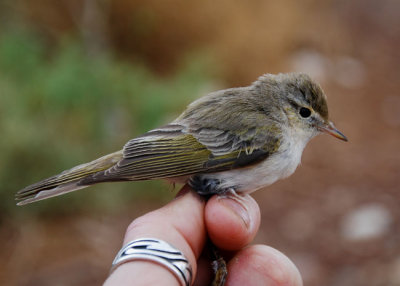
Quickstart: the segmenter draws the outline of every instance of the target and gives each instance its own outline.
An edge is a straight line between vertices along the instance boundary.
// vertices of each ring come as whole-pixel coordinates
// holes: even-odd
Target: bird
[[[109,182],[164,179],[170,182],[188,184],[194,191],[203,196],[234,194],[247,194],[267,186],[292,174],[300,163],[303,150],[308,142],[318,134],[325,133],[347,142],[347,137],[336,128],[329,118],[326,95],[320,86],[305,73],[282,73],[278,74],[265,74],[261,76],[249,86],[232,88],[212,92],[190,103],[185,111],[172,122],[130,140],[118,151],[101,157],[88,163],[82,164],[26,187],[17,192],[15,196],[20,206],[85,188],[98,183]]]

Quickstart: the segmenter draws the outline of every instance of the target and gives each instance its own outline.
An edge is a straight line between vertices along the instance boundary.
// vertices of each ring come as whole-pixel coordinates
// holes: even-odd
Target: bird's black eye
[[[304,118],[308,118],[311,114],[311,110],[307,108],[303,107],[301,107],[299,111],[299,114]]]

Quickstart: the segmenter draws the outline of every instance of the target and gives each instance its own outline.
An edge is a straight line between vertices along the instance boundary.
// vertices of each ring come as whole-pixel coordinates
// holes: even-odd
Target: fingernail
[[[237,200],[229,198],[220,198],[220,201],[229,209],[242,220],[246,227],[247,228],[251,227],[250,226],[250,216],[247,210],[247,208],[244,204],[244,200],[243,202],[238,202]]]

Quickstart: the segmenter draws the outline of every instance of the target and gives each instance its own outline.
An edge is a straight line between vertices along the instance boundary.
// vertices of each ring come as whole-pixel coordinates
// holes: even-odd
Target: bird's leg
[[[221,181],[217,179],[215,179],[204,177],[200,175],[196,176],[191,177],[188,183],[190,187],[194,189],[198,194],[208,199],[209,198],[213,195],[215,194],[219,194],[224,191],[220,188]]]
[[[210,242],[210,249],[212,260],[212,264],[214,272],[214,278],[212,286],[223,286],[225,283],[226,277],[228,273],[227,269],[226,262],[219,252],[218,248]],[[218,193],[217,199],[229,198],[235,200],[239,204],[247,211],[249,210],[246,204],[244,197],[237,193],[234,188],[228,188]]]
[[[211,285],[214,286],[224,286],[225,284],[227,274],[228,274],[226,262],[222,256],[219,252],[218,248],[212,243],[210,239],[208,240],[208,244],[209,254],[212,262],[212,266],[214,273],[214,280],[213,280]]]
[[[236,192],[233,187],[229,188],[221,188],[221,181],[217,179],[209,178],[201,176],[195,176],[190,179],[189,184],[197,193],[204,197],[208,200],[212,195],[217,194],[218,199],[227,198],[233,199],[237,202],[246,210],[248,210],[248,208],[244,202],[244,198]],[[209,240],[208,242],[209,254],[212,262],[212,266],[214,273],[214,279],[211,285],[214,286],[224,286],[228,272],[226,262],[220,253],[219,249]]]

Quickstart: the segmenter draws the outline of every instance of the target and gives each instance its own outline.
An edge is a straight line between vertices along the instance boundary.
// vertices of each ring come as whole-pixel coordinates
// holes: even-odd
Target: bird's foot
[[[249,210],[247,206],[245,197],[239,193],[238,194],[234,188],[229,188],[227,189],[226,189],[222,192],[218,193],[218,199],[223,199],[227,198],[231,199],[235,201],[241,206],[248,212]]]

